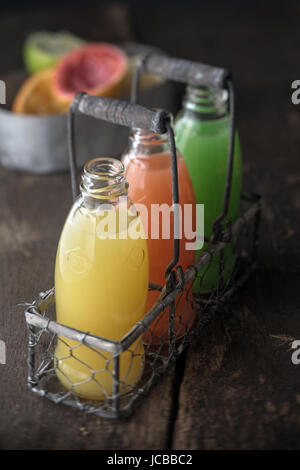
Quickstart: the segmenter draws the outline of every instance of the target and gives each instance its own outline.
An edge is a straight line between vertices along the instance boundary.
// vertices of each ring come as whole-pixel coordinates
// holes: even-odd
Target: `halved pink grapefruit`
[[[92,95],[100,96],[113,97],[117,96],[122,88],[122,84],[125,79],[128,68],[128,59],[125,53],[119,48],[110,44],[104,43],[93,43],[83,47],[73,50],[61,59],[55,70],[53,83],[53,87],[58,99],[66,104],[71,102],[75,94],[79,91],[84,91]]]

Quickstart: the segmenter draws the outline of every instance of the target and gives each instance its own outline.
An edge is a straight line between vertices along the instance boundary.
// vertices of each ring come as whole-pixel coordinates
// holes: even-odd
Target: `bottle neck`
[[[169,151],[169,146],[168,139],[166,134],[161,135],[147,130],[141,129],[133,129],[130,134],[129,143],[129,152],[139,156],[146,156],[164,153]]]
[[[211,88],[205,87],[197,88],[188,86],[183,101],[183,107],[184,111],[194,116],[195,118],[204,120],[217,119],[226,116],[228,113],[228,94],[227,90],[216,88]]]
[[[128,183],[125,176],[125,167],[119,160],[103,157],[105,158],[96,158],[91,160],[85,164],[80,187],[81,194],[85,201],[90,202],[89,206],[92,206],[105,203],[110,204],[116,204],[120,196],[127,196],[128,192]]]

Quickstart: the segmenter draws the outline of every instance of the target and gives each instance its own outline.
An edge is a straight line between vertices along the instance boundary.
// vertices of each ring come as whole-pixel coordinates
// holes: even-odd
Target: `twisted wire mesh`
[[[136,403],[149,389],[199,332],[205,326],[252,273],[255,265],[258,242],[258,234],[260,214],[260,206],[257,196],[244,197],[246,208],[233,226],[223,232],[223,238],[214,241],[184,274],[177,268],[170,285],[164,286],[150,285],[150,289],[156,291],[159,300],[141,321],[137,323],[127,335],[118,342],[96,337],[87,332],[67,328],[55,322],[55,294],[53,289],[41,294],[38,300],[32,303],[25,312],[29,334],[28,353],[28,385],[34,393],[48,398],[55,403],[63,403],[87,412],[110,418],[119,418],[128,416]],[[193,292],[193,280],[197,277],[204,282],[207,271],[218,255],[219,281],[215,289],[203,294]],[[226,264],[225,250],[228,243],[232,243],[236,254],[235,266],[230,275],[224,278],[224,268]]]

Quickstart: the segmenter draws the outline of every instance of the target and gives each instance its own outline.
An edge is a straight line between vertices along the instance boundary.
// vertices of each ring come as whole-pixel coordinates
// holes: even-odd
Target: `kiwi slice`
[[[86,42],[70,33],[65,31],[53,33],[54,32],[46,32],[43,31],[39,32],[35,32],[29,35],[24,43],[23,56],[25,67],[28,73],[31,74],[46,68],[54,66],[59,60],[63,56],[70,51],[86,44]]]

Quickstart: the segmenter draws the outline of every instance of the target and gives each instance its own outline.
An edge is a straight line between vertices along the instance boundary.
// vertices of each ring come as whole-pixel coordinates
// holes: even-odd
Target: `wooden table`
[[[7,365],[0,365],[0,448],[101,449],[268,449],[299,448],[300,440],[299,414],[300,392],[300,367],[291,363],[291,342],[300,338],[299,308],[300,300],[300,247],[298,229],[300,222],[299,164],[300,134],[300,108],[291,103],[291,81],[300,78],[300,65],[298,60],[300,7],[291,1],[290,6],[266,8],[245,5],[233,9],[218,2],[214,9],[210,2],[199,7],[196,2],[184,7],[177,2],[172,12],[168,2],[142,5],[136,4],[128,10],[123,4],[113,3],[107,6],[88,6],[82,13],[79,6],[69,11],[64,5],[61,9],[5,11],[0,16],[0,74],[21,66],[20,48],[25,35],[32,29],[57,29],[65,27],[92,40],[135,39],[161,47],[176,55],[227,66],[234,71],[238,93],[238,120],[244,156],[244,188],[263,195],[263,215],[258,272],[238,294],[225,315],[215,318],[178,362],[143,401],[131,419],[125,422],[114,422],[55,405],[32,394],[26,387],[26,353],[27,333],[21,303],[32,300],[38,292],[52,286],[55,254],[59,234],[71,202],[68,174],[59,174],[42,177],[0,169],[0,338],[7,344]]]

